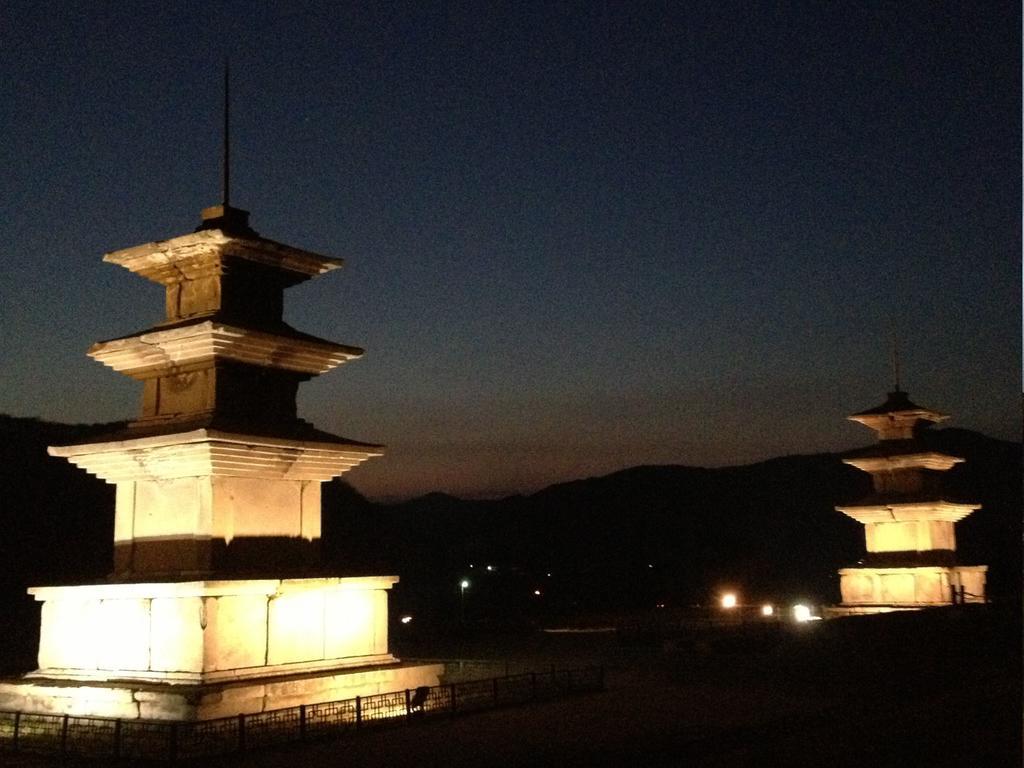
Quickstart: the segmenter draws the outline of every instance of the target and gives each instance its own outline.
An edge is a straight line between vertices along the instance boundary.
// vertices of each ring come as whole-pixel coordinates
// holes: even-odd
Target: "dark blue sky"
[[[1,412],[69,421],[106,421],[136,415],[141,387],[83,356],[90,343],[150,326],[162,316],[161,289],[99,260],[103,252],[191,231],[201,209],[219,198],[219,109],[222,57],[233,58],[233,203],[252,211],[254,227],[267,237],[347,259],[346,269],[289,291],[287,319],[301,330],[368,349],[367,356],[302,387],[300,412],[325,430],[389,445],[390,452],[347,477],[375,498],[438,490],[489,496],[643,463],[730,464],[867,443],[871,435],[843,416],[881,401],[891,382],[887,348],[893,322],[902,336],[904,386],[916,401],[954,414],[952,424],[1018,440],[1021,408],[1021,21],[1018,3],[649,3],[367,4],[7,2],[0,10],[0,143],[3,257],[0,275]]]

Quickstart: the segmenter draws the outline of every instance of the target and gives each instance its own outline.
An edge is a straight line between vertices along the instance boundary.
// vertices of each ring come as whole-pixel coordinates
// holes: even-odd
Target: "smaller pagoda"
[[[849,455],[843,462],[872,475],[873,491],[855,504],[835,508],[865,526],[866,555],[857,567],[839,569],[842,604],[837,613],[874,613],[968,602],[985,602],[986,566],[957,565],[954,525],[981,506],[948,498],[943,488],[944,473],[965,460],[930,448],[924,432],[933,424],[946,420],[948,415],[914,404],[898,385],[883,404],[847,417],[877,432],[879,443]]]

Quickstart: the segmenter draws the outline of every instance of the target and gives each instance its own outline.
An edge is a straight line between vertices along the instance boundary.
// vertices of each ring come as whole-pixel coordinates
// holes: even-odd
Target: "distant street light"
[[[805,622],[810,621],[812,617],[810,608],[803,604],[797,604],[793,606],[793,618],[798,622]]]
[[[774,607],[770,604],[766,604],[762,606],[761,611],[762,616],[767,617],[771,617],[774,613]]]
[[[729,592],[722,595],[721,600],[721,606],[725,609],[734,609],[737,605],[737,594]]]
[[[470,587],[470,583],[468,579],[462,579],[459,584],[460,590],[460,623],[464,625],[465,619],[465,591]]]

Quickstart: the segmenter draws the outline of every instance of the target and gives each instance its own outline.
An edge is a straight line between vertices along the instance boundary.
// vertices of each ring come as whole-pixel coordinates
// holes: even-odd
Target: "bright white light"
[[[797,604],[793,606],[793,618],[798,622],[805,622],[811,620],[811,611],[808,606],[801,604]]]
[[[469,581],[465,579],[463,579],[460,583],[460,587],[463,589],[467,589],[470,585]]]
[[[541,596],[541,590],[537,589],[533,591],[533,594],[536,596]]]
[[[735,593],[725,593],[721,599],[721,606],[726,609],[731,609],[736,607],[737,603],[737,597]]]
[[[770,604],[764,604],[761,609],[761,614],[766,617],[771,617],[774,613],[774,607]]]
[[[412,616],[408,615],[403,615],[400,620],[402,624],[408,624],[412,622],[413,618]]]
[[[492,565],[488,565],[487,564],[486,569],[489,572],[493,572],[495,569],[496,568]]]

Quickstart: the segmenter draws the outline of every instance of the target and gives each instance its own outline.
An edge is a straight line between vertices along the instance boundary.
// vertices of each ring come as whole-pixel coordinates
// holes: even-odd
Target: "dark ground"
[[[831,768],[875,766],[1021,766],[1021,622],[1016,608],[973,607],[769,627],[757,624],[681,633],[649,631],[624,638],[609,634],[565,635],[536,634],[410,639],[396,638],[396,652],[403,656],[529,659],[540,668],[599,662],[607,665],[607,692],[583,697],[363,733],[335,741],[289,746],[254,754],[204,761],[202,765],[318,768],[322,766],[474,766],[562,765],[825,766]],[[13,761],[2,755],[4,765],[52,765],[44,761]]]

